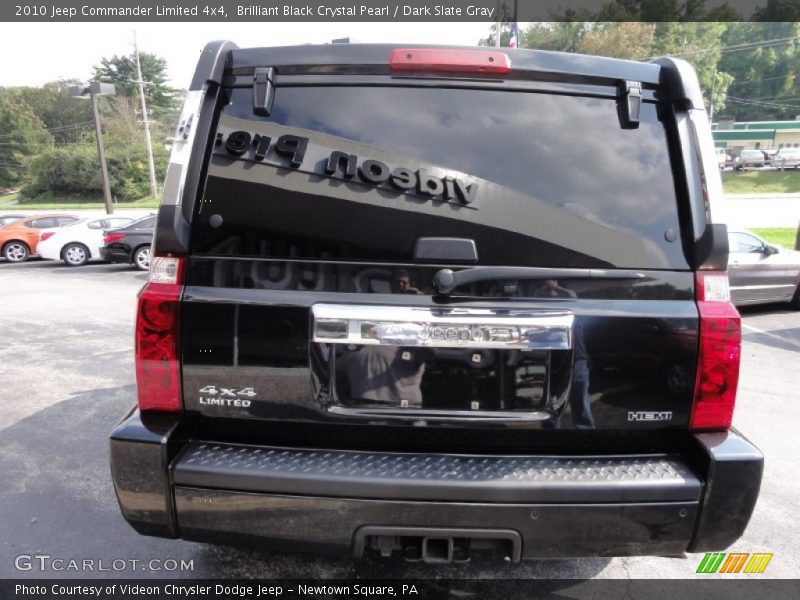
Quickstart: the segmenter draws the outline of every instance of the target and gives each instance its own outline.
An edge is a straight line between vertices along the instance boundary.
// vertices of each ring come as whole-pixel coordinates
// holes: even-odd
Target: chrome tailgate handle
[[[313,341],[317,343],[421,347],[539,350],[568,350],[572,348],[574,313],[563,310],[529,310],[446,308],[329,304],[316,304],[312,307],[313,321]]]

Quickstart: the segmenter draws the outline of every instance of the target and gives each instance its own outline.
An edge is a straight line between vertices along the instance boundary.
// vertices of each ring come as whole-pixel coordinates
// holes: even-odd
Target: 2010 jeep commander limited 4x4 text
[[[256,539],[283,549],[304,544],[314,550],[346,548],[357,557],[371,551],[433,562],[464,561],[473,549],[496,549],[512,559],[660,554],[724,549],[742,534],[756,502],[764,463],[760,452],[731,427],[740,358],[740,318],[728,297],[726,227],[712,224],[710,207],[722,193],[716,158],[695,72],[687,63],[672,58],[643,63],[529,50],[341,45],[243,49],[221,41],[205,47],[177,131],[158,217],[149,280],[139,296],[136,335],[138,405],[111,434],[111,467],[123,516],[142,534],[200,540]]]

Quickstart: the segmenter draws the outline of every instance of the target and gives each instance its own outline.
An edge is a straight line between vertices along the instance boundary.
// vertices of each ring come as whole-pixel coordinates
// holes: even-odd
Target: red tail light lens
[[[118,233],[116,234],[104,234],[103,239],[106,245],[110,244],[121,239],[126,235]]]
[[[741,348],[741,320],[737,310],[730,301],[727,274],[723,272],[698,272],[697,277],[697,302],[700,320],[698,365],[690,424],[691,430],[727,430],[731,424],[738,382]]]
[[[484,75],[494,75],[498,76],[507,75],[511,70],[509,57],[503,52],[483,50],[460,50],[411,48],[413,49],[394,49],[390,55],[389,64],[391,71],[408,72],[462,73]]]
[[[139,294],[136,325],[136,371],[138,402],[140,410],[153,410],[169,412],[181,412],[182,404],[179,355],[180,298],[182,290],[183,259],[175,257],[154,257],[151,262],[151,278]]]
[[[53,236],[54,234],[54,232],[43,232],[40,237],[40,241],[44,241]]]

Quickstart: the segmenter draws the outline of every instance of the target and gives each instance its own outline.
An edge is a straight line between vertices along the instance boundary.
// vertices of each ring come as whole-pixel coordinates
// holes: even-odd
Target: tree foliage
[[[102,182],[94,133],[85,136],[81,142],[52,148],[37,155],[30,160],[28,181],[22,191],[23,198],[29,198],[48,193],[57,196],[102,196]],[[125,98],[114,98],[112,104],[113,116],[104,117],[102,123],[112,197],[118,201],[130,201],[146,196],[149,191],[149,181],[146,148],[131,101]],[[163,144],[156,144],[153,149],[156,172],[159,179],[164,177],[169,154]]]
[[[672,56],[687,60],[695,67],[707,107],[713,104],[714,115],[724,113],[738,120],[791,119],[800,114],[800,23],[794,22],[730,22],[735,13],[726,5],[706,9],[704,0],[615,0],[604,5],[591,22],[569,20],[576,15],[562,13],[557,15],[560,21],[531,24],[520,32],[520,47],[590,54],[636,60],[649,60],[661,56]],[[757,16],[763,19],[780,17],[784,21],[796,2],[792,0],[769,0]],[[479,43],[492,46],[496,33],[496,23],[489,36]],[[501,41],[507,40],[507,33],[501,30]]]
[[[588,29],[579,40],[577,46],[580,53],[637,60],[647,57],[652,50],[654,44],[655,26],[651,23],[628,22],[620,23],[602,23]]]
[[[94,119],[90,102],[70,96],[68,88],[81,82],[61,79],[38,87],[0,88],[0,188],[21,187],[22,200],[44,194],[81,197],[102,196],[102,182],[96,143]],[[99,97],[98,104],[105,146],[112,196],[118,201],[134,200],[147,195],[149,191],[149,172],[140,109],[135,61],[132,56],[103,58],[95,70],[95,79],[116,84],[116,95]],[[141,53],[141,63],[148,106],[157,179],[163,179],[168,161],[169,146],[177,119],[181,94],[166,85],[166,62],[153,54]]]
[[[73,80],[61,80],[45,84],[42,88],[26,87],[16,88],[13,93],[22,101],[28,105],[51,134],[56,144],[73,143],[79,141],[85,132],[93,127],[93,119],[91,107],[89,102],[74,98],[69,94],[68,87],[80,83]]]
[[[166,72],[167,66],[165,60],[151,53],[140,52],[140,62],[144,84],[145,97],[148,108],[156,115],[174,111],[177,107],[177,91],[166,84],[167,76]],[[135,58],[131,55],[120,56],[115,55],[110,58],[103,58],[100,63],[94,67],[94,78],[99,81],[115,84],[116,94],[134,100],[139,98],[139,89]]]
[[[29,158],[35,154],[52,145],[53,139],[31,107],[22,100],[17,94],[4,90],[0,98],[0,187],[5,188],[17,186],[23,181],[26,171],[26,164]]]
[[[772,23],[730,23],[725,33],[724,44],[731,49],[720,60],[719,69],[730,74],[734,81],[730,86],[728,111],[740,120],[792,119],[800,113],[800,46],[797,39],[800,35],[800,23],[776,22]],[[753,44],[763,40],[774,40],[770,43]]]

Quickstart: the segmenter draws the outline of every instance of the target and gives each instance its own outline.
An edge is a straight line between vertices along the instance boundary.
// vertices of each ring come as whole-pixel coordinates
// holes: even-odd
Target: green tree
[[[696,11],[695,2],[687,2],[684,6],[677,0],[616,0],[603,5],[595,17],[599,21],[631,22],[636,21],[658,22],[682,20],[686,15],[685,10]]]
[[[53,139],[29,105],[13,93],[3,93],[0,97],[0,187],[13,187],[18,185],[24,180],[26,163],[30,157],[44,148],[52,145]]]
[[[564,21],[551,23],[536,23],[525,29],[521,34],[521,47],[555,51],[572,52],[578,52],[581,40],[591,24],[583,22]]]
[[[735,79],[729,89],[729,114],[739,120],[764,120],[793,118],[800,113],[800,50],[797,39],[800,34],[800,22],[783,22],[761,23],[749,22],[745,23],[730,23],[722,40],[727,49],[719,62],[719,69]]]
[[[755,12],[754,18],[758,21],[767,22],[795,22],[800,21],[800,7],[796,0],[767,0],[766,5],[758,8]]]
[[[719,112],[725,108],[728,87],[735,78],[718,66],[722,56],[723,38],[728,28],[728,24],[719,22],[665,22],[656,24],[653,56],[672,56],[685,59],[693,65],[697,73],[706,105],[710,106],[713,96],[714,112]]]
[[[620,22],[618,23],[597,23],[586,31],[578,43],[578,49],[581,53],[637,60],[641,60],[650,56],[653,51],[655,26],[651,23],[631,22]]]
[[[144,87],[145,91],[145,98],[149,109],[156,115],[177,110],[176,96],[178,91],[170,87],[166,83],[167,77],[166,73],[167,65],[165,59],[150,53],[140,52],[140,60],[143,80],[147,82]],[[94,80],[115,84],[117,95],[126,97],[134,100],[138,98],[139,90],[135,59],[133,55],[125,56],[116,56],[101,59],[100,64],[94,67]]]
[[[27,181],[22,191],[23,198],[31,198],[44,194],[62,197],[100,197],[102,193],[102,184],[94,133],[85,135],[81,142],[59,146],[43,151],[30,160]],[[146,147],[140,132],[137,114],[131,100],[123,97],[110,98],[102,122],[112,196],[118,202],[135,200],[148,195],[149,185]],[[157,178],[164,178],[169,153],[163,144],[155,143],[153,149]]]
[[[535,23],[519,31],[520,47],[525,48],[570,52],[577,52],[580,41],[587,27],[587,23],[562,21],[563,22],[549,22]],[[491,25],[490,32],[487,38],[480,39],[478,44],[484,46],[494,46],[497,27],[496,23]],[[504,26],[501,35],[501,46],[507,47],[510,39],[508,28]]]
[[[73,143],[79,141],[85,133],[93,129],[93,117],[90,103],[84,100],[74,98],[69,94],[68,86],[80,83],[74,80],[62,80],[48,83],[40,88],[28,87],[14,88],[13,93],[30,106],[33,111],[52,135],[56,144]]]
[[[594,21],[639,22],[670,22],[727,21],[744,20],[725,2],[721,5],[716,2],[704,0],[614,0],[603,5],[599,11],[591,16]],[[706,9],[706,4],[715,4],[710,9]],[[786,0],[791,3],[796,0]]]

